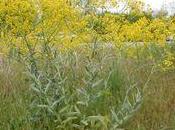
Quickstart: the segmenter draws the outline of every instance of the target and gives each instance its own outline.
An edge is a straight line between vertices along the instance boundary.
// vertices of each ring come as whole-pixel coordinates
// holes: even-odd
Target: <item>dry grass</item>
[[[149,84],[149,88],[147,89],[145,98],[142,107],[138,113],[136,114],[134,118],[127,123],[127,130],[153,130],[171,130],[175,129],[175,82],[175,74],[174,72],[170,72],[168,73],[158,73],[152,76],[153,77],[150,83]]]

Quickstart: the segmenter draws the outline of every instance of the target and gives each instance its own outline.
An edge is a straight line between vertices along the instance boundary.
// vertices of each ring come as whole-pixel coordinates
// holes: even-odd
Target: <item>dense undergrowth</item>
[[[174,128],[173,121],[174,121],[173,110],[173,89],[169,89],[174,86],[174,72],[172,68],[166,71],[159,65],[164,57],[157,56],[166,53],[165,48],[160,48],[156,45],[150,45],[150,47],[138,53],[137,57],[131,58],[127,51],[120,51],[116,48],[107,48],[96,43],[92,45],[80,47],[73,51],[62,53],[53,47],[46,46],[42,46],[41,50],[33,54],[25,55],[18,54],[13,50],[10,54],[10,58],[7,58],[1,66],[1,110],[1,129],[65,129],[69,130],[78,129],[105,129],[103,130],[120,128],[137,129],[158,129],[162,127],[167,127]],[[131,48],[138,51],[142,48]],[[150,56],[154,56],[154,59],[150,60]],[[150,118],[150,121],[148,121],[144,118]],[[169,50],[173,49],[168,46]],[[165,107],[164,108],[164,104],[169,106]],[[153,121],[153,124],[149,123]],[[85,52],[81,50],[86,50]],[[158,82],[163,82],[162,84]]]

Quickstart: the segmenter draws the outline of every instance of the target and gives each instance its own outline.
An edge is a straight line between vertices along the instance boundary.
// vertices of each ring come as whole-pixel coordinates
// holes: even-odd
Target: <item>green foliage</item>
[[[122,76],[122,72],[118,71],[118,66],[114,61],[114,67],[112,62],[107,64],[108,59],[108,55],[103,55],[96,45],[92,46],[89,53],[82,53],[72,52],[71,54],[67,53],[61,53],[56,49],[49,46],[49,44],[45,44],[41,52],[35,55],[30,56],[26,64],[28,67],[28,75],[30,79],[31,93],[31,100],[32,98],[31,107],[31,121],[33,125],[33,128],[38,128],[49,129],[53,128],[64,129],[106,129],[113,129],[117,128],[122,125],[124,121],[128,120],[132,114],[139,106],[142,100],[140,90],[135,86],[133,87],[128,84],[126,85],[127,82],[126,77]],[[129,96],[131,92],[135,98],[130,102]],[[133,93],[133,89],[137,89],[136,93]]]
[[[166,45],[166,40],[168,36],[174,35],[174,18],[154,18],[148,13],[147,15],[142,9],[144,3],[137,1],[128,1],[127,9],[131,9],[129,14],[115,14],[107,13],[97,14],[95,8],[105,6],[105,1],[89,1],[83,5],[77,7],[78,1],[53,0],[32,1],[28,0],[16,1],[9,0],[5,1],[0,1],[0,39],[2,58],[0,56],[0,91],[0,122],[0,129],[28,129],[40,129],[79,130],[115,130],[119,128],[144,129],[152,129],[161,128],[158,126],[151,126],[138,117],[143,123],[132,122],[132,120],[140,109],[145,115],[150,112],[148,107],[139,109],[148,97],[146,95],[151,93],[155,89],[160,91],[163,98],[167,98],[162,91],[156,88],[150,88],[152,81],[155,77],[165,73],[173,72],[175,68],[175,61],[174,44],[171,43]],[[173,99],[172,97],[167,97],[169,106]],[[115,1],[111,1],[111,6],[117,6]],[[153,121],[157,118],[163,117],[155,114]],[[154,93],[156,96],[159,97],[159,93]],[[169,109],[165,107],[164,112]],[[156,73],[153,79],[154,71]],[[127,124],[129,120],[131,123]]]

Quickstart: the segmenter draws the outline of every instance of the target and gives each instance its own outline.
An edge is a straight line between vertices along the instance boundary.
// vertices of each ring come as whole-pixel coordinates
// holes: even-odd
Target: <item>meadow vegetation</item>
[[[95,130],[117,130],[121,129],[128,130],[171,130],[175,129],[175,103],[174,99],[175,85],[175,44],[172,39],[167,43],[167,39],[174,36],[175,32],[175,18],[163,16],[152,16],[150,8],[146,13],[143,9],[143,3],[137,0],[129,0],[125,8],[129,13],[122,12],[118,13],[111,13],[107,11],[100,13],[95,9],[100,8],[104,8],[105,1],[91,1],[85,2],[77,0],[2,0],[0,3],[0,130]],[[116,7],[119,4],[111,0],[111,6]]]

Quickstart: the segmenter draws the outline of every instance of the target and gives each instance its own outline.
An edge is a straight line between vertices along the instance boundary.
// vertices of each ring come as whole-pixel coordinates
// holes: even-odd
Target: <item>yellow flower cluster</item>
[[[175,69],[175,57],[172,53],[168,52],[167,53],[164,59],[161,63],[160,65],[159,63],[159,68],[160,66],[163,71],[166,71],[170,70]]]
[[[113,14],[109,13],[101,14],[97,14],[90,12],[86,15],[82,13],[76,6],[72,6],[71,0],[8,0],[0,1],[0,34],[1,39],[0,44],[5,43],[8,43],[4,40],[11,40],[11,43],[15,44],[18,46],[22,46],[23,43],[21,39],[26,36],[30,41],[30,43],[35,43],[37,39],[44,39],[48,42],[52,41],[52,42],[63,48],[73,48],[80,44],[85,43],[90,43],[94,42],[93,40],[97,38],[100,42],[109,42],[118,45],[128,42],[142,42],[146,43],[153,42],[163,45],[165,42],[167,37],[172,35],[173,36],[175,32],[174,27],[175,27],[175,23],[173,19],[169,20],[157,18],[150,19],[145,16],[140,16],[144,14],[139,13],[141,3],[134,3],[130,1],[130,7],[135,13],[131,14],[138,19],[132,21],[127,15],[121,14]],[[100,2],[91,1],[93,5],[100,6],[104,5],[105,0]],[[76,2],[78,0],[73,0]],[[136,16],[138,12],[138,16]]]
[[[151,42],[158,43],[161,45],[163,45],[166,41],[167,37],[172,35],[172,30],[170,30],[170,26],[168,25],[174,25],[166,20],[156,18],[151,20],[145,17],[140,18],[140,19],[133,23],[129,22],[124,16],[119,16],[111,14],[106,14],[105,16],[101,16],[98,18],[97,18],[96,22],[98,22],[102,25],[98,25],[98,29],[101,34],[101,36],[108,40],[108,41],[111,40],[111,42],[114,42],[118,44],[118,42],[142,42],[147,43]]]
[[[32,24],[35,17],[35,10],[32,5],[31,2],[24,0],[3,0],[5,1],[0,1],[0,23],[1,33],[10,33],[15,36],[17,37],[22,35],[30,33],[30,32],[32,28]]]

